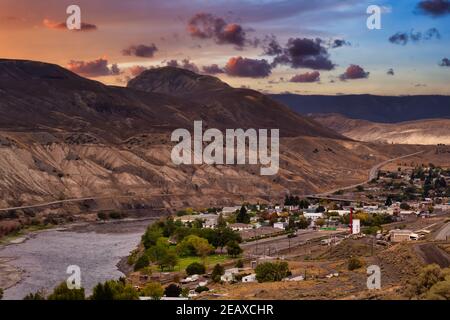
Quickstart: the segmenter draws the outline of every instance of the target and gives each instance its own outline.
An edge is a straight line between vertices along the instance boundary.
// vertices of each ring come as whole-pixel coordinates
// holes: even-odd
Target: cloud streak
[[[152,58],[158,49],[155,44],[148,45],[141,44],[137,45],[132,45],[122,51],[123,56],[134,56],[139,57]]]
[[[90,77],[96,77],[112,75],[116,75],[120,74],[120,70],[116,64],[113,64],[110,68],[108,65],[108,60],[101,58],[91,61],[80,61],[72,60],[68,63],[67,68],[71,71],[83,76]]]
[[[94,24],[81,22],[81,28],[79,29],[69,30],[65,22],[56,22],[48,19],[44,19],[42,23],[45,28],[50,29],[57,30],[76,31],[80,32],[81,31],[85,31],[83,32],[90,31],[95,31],[99,28]]]

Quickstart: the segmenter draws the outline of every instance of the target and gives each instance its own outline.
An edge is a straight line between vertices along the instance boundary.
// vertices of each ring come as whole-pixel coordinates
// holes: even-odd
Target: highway
[[[441,241],[445,241],[448,239],[450,239],[450,222],[449,222],[440,229],[435,238],[435,240]]]
[[[0,212],[8,211],[13,210],[28,209],[44,207],[61,204],[68,203],[74,203],[89,200],[113,199],[124,198],[150,198],[154,197],[177,196],[174,194],[166,194],[162,195],[155,195],[147,196],[143,195],[125,196],[96,196],[76,198],[46,202],[38,204],[29,205],[12,207],[4,208],[0,208]],[[329,199],[325,196],[335,193],[336,191],[343,190],[353,189],[358,186],[363,185],[369,182],[376,177],[378,172],[380,168],[389,163],[398,160],[415,155],[425,152],[423,151],[418,152],[387,160],[382,162],[371,168],[369,172],[369,176],[368,180],[357,184],[328,191],[324,193],[309,195],[300,196],[303,198],[313,197],[314,198],[320,198]],[[180,194],[179,196],[186,196],[186,194]]]
[[[420,151],[414,153],[405,155],[398,157],[386,160],[372,167],[369,171],[368,178],[366,181],[348,186],[333,189],[322,193],[305,195],[299,196],[301,198],[324,199],[334,201],[344,201],[351,202],[356,200],[354,199],[342,198],[335,196],[330,198],[330,196],[339,191],[351,190],[357,188],[358,186],[362,186],[368,183],[377,177],[379,170],[384,166],[389,163],[402,159],[423,153],[425,151]],[[374,200],[369,203],[376,203]]]

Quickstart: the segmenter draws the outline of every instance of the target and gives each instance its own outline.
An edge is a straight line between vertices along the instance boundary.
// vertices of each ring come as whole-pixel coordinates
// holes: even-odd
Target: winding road
[[[115,199],[122,198],[133,198],[154,197],[177,196],[174,194],[163,194],[165,195],[137,196],[139,195],[129,196],[96,196],[76,198],[46,202],[38,204],[22,206],[11,207],[5,208],[0,208],[0,212],[10,211],[11,210],[30,209],[44,207],[61,204],[68,203],[74,203],[89,200]],[[318,194],[301,196],[306,198],[309,197],[324,197],[331,194],[335,193],[336,191],[352,189],[365,184],[369,182],[373,179],[377,177],[378,172],[380,168],[387,164],[391,162],[423,153],[424,151],[414,153],[394,158],[384,161],[376,165],[370,169],[368,179],[364,182],[345,187],[343,187]],[[186,194],[181,194],[178,196],[186,196]]]

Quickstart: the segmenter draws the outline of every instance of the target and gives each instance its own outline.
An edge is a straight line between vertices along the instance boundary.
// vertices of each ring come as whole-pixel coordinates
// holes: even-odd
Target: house
[[[239,223],[236,223],[228,225],[233,231],[238,231],[249,230],[253,229],[253,226],[250,224]]]
[[[221,276],[221,280],[225,282],[229,282],[234,281],[235,277],[235,275],[239,273],[239,269],[237,268],[229,268],[231,269],[226,269],[224,275]]]
[[[248,283],[246,282],[256,282],[256,274],[250,274],[250,275],[242,277],[242,282]]]
[[[410,230],[406,230],[394,229],[396,230],[391,230],[389,233],[389,235],[391,242],[401,242],[405,241],[418,240],[419,237],[418,234],[414,233]]]
[[[350,214],[350,210],[330,210],[330,212],[336,212],[339,216],[343,216],[348,215]]]
[[[185,224],[191,222],[193,222],[197,220],[204,220],[202,221],[211,220],[216,220],[217,222],[218,216],[219,215],[213,214],[200,214],[196,215],[188,215],[177,217],[176,216],[175,220],[178,220]]]
[[[314,221],[320,218],[323,218],[323,213],[321,212],[304,212],[304,214],[303,214],[306,219],[310,219]]]
[[[304,277],[301,275],[297,275],[299,276],[290,276],[283,279],[283,281],[291,282],[302,281],[304,280]]]
[[[285,230],[287,226],[287,223],[285,222],[277,222],[273,224],[273,228],[278,229],[280,229]]]
[[[221,212],[222,212],[223,215],[229,215],[233,214],[237,211],[241,209],[241,206],[235,206],[231,207],[224,207]]]

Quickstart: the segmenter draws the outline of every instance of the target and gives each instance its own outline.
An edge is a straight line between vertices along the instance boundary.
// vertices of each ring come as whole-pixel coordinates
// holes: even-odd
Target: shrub
[[[280,281],[291,274],[287,262],[265,262],[257,266],[255,270],[256,274],[256,279],[260,282],[265,282]]]
[[[156,282],[150,282],[146,284],[141,293],[141,295],[150,297],[154,300],[158,300],[163,296],[164,292],[164,290],[160,283]]]
[[[178,285],[174,284],[171,284],[167,286],[164,291],[164,295],[167,297],[179,297],[182,291],[182,290]]]
[[[134,267],[134,271],[137,271],[146,267],[149,266],[150,262],[148,256],[145,254],[144,254],[138,258]]]
[[[194,290],[198,293],[200,293],[205,291],[209,291],[210,289],[208,287],[204,286],[199,286]]]
[[[241,259],[237,260],[237,261],[235,265],[236,268],[243,268],[244,266],[244,264],[242,260]]]
[[[199,274],[200,275],[205,273],[206,271],[206,269],[204,265],[200,263],[196,262],[194,262],[189,265],[188,265],[186,269],[186,273],[189,275]]]
[[[98,212],[97,214],[97,218],[100,220],[106,220],[108,216],[107,215],[105,212]]]
[[[119,212],[115,211],[113,211],[109,213],[109,217],[112,219],[121,219],[123,218],[123,214]]]
[[[94,287],[92,296],[89,298],[92,300],[138,300],[139,296],[136,290],[130,285],[125,283],[125,280],[122,278],[118,280],[110,280],[105,282],[104,284],[100,283]]]
[[[30,293],[26,295],[23,299],[24,300],[45,300],[45,296],[43,292],[42,291],[38,291],[35,293]]]
[[[216,264],[213,269],[212,274],[212,280],[215,282],[220,282],[221,278],[221,277],[225,272],[225,270],[223,266],[219,264]]]
[[[84,288],[76,289],[69,289],[66,282],[62,282],[61,284],[54,289],[53,293],[48,296],[48,300],[85,300],[85,295]]]
[[[353,257],[348,260],[348,270],[352,271],[357,269],[361,268],[363,264],[361,260],[355,257]]]

